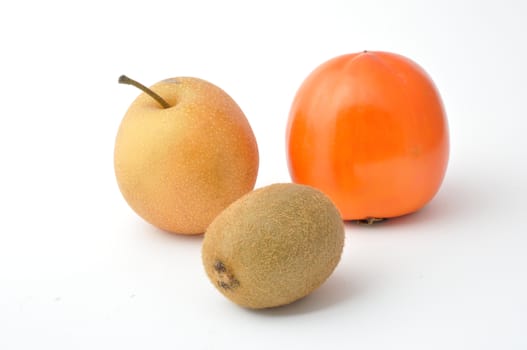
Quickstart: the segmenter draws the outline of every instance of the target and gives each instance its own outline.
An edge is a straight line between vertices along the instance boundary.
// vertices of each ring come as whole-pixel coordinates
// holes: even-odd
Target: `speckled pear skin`
[[[151,97],[143,93],[131,104],[120,125],[116,139],[114,153],[114,163],[115,173],[120,190],[130,207],[141,217],[160,229],[179,234],[202,234],[215,217],[232,202],[253,189],[256,181],[259,161],[257,145],[253,132],[245,115],[233,99],[219,87],[198,78],[183,77],[167,79],[150,87],[173,107],[164,109]]]
[[[274,184],[256,190],[240,198],[219,214],[206,231],[202,247],[202,259],[207,275],[216,288],[229,299],[235,303],[248,308],[258,309],[275,307],[291,303],[309,294],[323,283],[332,273],[340,260],[344,243],[344,227],[339,212],[329,198],[316,189],[307,186],[295,184]]]

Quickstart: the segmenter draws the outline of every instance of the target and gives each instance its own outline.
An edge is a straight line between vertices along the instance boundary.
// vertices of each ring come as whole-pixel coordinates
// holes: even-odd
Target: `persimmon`
[[[289,172],[294,182],[318,188],[333,200],[345,220],[365,220],[371,222],[381,219],[396,217],[417,211],[429,202],[439,190],[446,171],[449,154],[449,135],[446,113],[438,90],[429,76],[418,64],[408,58],[394,53],[375,51],[365,51],[335,57],[317,67],[304,81],[297,92],[292,105],[287,126],[287,151]]]

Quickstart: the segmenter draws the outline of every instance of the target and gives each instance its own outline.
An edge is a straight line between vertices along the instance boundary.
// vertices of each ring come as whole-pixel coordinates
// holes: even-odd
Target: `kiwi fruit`
[[[211,281],[222,294],[235,303],[248,308],[258,309],[275,307],[291,303],[306,296],[322,284],[332,273],[340,260],[344,242],[344,225],[338,210],[329,198],[321,192],[309,186],[289,183],[281,183],[264,187],[248,193],[231,204],[212,221],[205,233],[202,248],[202,258],[206,273]]]

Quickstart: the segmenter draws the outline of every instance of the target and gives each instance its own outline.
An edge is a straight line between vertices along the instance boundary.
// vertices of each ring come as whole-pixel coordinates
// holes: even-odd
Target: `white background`
[[[527,349],[527,253],[526,196],[527,4],[521,0],[479,1],[236,1],[100,1],[84,2],[50,1],[4,1],[0,6],[0,121],[0,349],[321,349]],[[394,51],[414,59],[430,73],[443,96],[451,132],[451,157],[445,181],[436,198],[419,213],[371,227],[348,225],[343,259],[329,280],[312,295],[287,307],[264,311],[248,311],[231,303],[216,291],[203,272],[200,255],[201,237],[171,236],[146,224],[129,209],[119,193],[113,174],[113,142],[120,120],[139,91],[117,84],[118,75],[126,74],[148,85],[172,76],[198,76],[224,88],[243,108],[256,134],[261,156],[257,187],[288,180],[284,139],[288,110],[299,84],[317,65],[334,56],[366,49]]]

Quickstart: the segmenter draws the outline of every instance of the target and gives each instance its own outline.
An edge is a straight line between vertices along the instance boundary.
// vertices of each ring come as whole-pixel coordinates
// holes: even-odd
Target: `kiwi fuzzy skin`
[[[245,195],[233,203],[217,216],[206,231],[202,248],[202,259],[208,277],[220,292],[235,303],[248,308],[258,309],[275,307],[288,304],[306,296],[321,285],[332,273],[340,260],[344,243],[344,228],[342,219],[336,207],[327,196],[312,187],[289,183],[271,185],[258,189]]]

